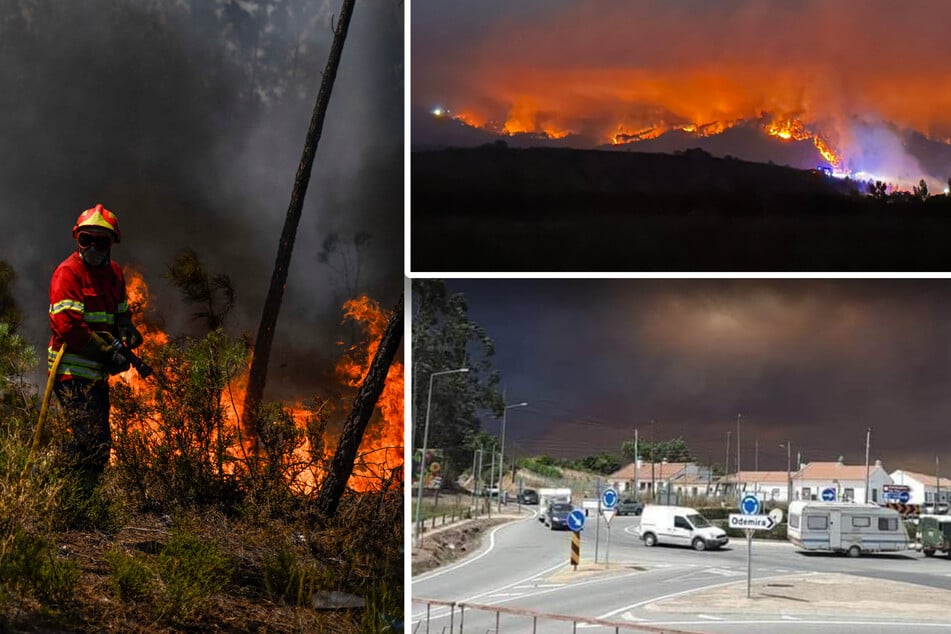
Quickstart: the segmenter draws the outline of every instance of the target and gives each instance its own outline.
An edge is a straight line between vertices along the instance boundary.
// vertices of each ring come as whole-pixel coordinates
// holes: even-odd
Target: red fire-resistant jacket
[[[74,252],[56,268],[51,279],[49,315],[52,334],[48,350],[48,371],[52,369],[53,361],[64,341],[67,346],[56,373],[59,381],[78,377],[96,380],[108,379],[108,373],[100,362],[84,357],[79,353],[89,341],[92,331],[106,331],[117,337],[116,321],[117,316],[129,310],[123,273],[119,265],[110,261],[108,265],[97,267],[86,266],[78,252]]]

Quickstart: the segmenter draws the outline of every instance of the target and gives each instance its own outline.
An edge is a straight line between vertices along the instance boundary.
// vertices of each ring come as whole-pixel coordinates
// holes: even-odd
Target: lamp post
[[[425,463],[425,459],[427,448],[431,402],[433,381],[436,376],[458,373],[466,373],[470,370],[467,368],[460,368],[460,369],[436,372],[430,375],[428,396],[423,438],[420,461],[418,491],[415,518],[418,546],[422,544],[422,526],[421,511],[424,475]]]
[[[788,439],[785,443],[780,443],[780,448],[786,448],[787,452],[787,504],[792,501],[792,491],[791,468],[791,443]]]
[[[866,431],[867,431],[866,440],[866,446],[865,465],[866,469],[865,486],[865,503],[867,504],[869,500],[869,453],[870,437],[871,427],[868,427]]]
[[[527,406],[528,402],[522,402],[516,404],[508,405],[503,408],[503,413],[501,429],[500,448],[500,461],[499,470],[498,493],[498,506],[499,512],[501,512],[502,500],[502,482],[504,470],[504,445],[506,417],[506,413],[508,409]]]

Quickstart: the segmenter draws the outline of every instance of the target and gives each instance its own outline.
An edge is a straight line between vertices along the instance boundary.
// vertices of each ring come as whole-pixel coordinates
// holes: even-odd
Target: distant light
[[[946,186],[944,189],[944,194],[947,195],[951,194],[951,188],[950,188]]]
[[[436,117],[440,117],[444,115],[445,111],[441,107],[437,107],[432,110],[432,114]]]

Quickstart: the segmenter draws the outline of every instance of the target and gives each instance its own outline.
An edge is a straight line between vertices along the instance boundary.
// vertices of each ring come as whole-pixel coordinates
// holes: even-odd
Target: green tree
[[[442,448],[447,459],[446,477],[452,479],[471,464],[471,449],[466,442],[482,429],[479,412],[489,411],[493,417],[501,417],[503,407],[498,374],[492,363],[494,344],[483,328],[468,318],[468,304],[463,294],[449,293],[443,280],[417,279],[413,281],[413,318],[412,353],[413,357],[412,432],[413,449],[421,448],[429,398],[430,379],[435,372],[467,368],[469,372],[441,375],[433,379],[429,416],[428,448]]]
[[[669,462],[687,462],[693,459],[686,443],[682,437],[672,439],[657,441],[652,445],[650,441],[639,440],[637,446],[637,452],[643,461],[650,462],[653,458],[653,462],[661,462],[665,460]],[[622,453],[626,461],[635,462],[637,457],[634,452],[634,440],[629,440],[622,443]]]

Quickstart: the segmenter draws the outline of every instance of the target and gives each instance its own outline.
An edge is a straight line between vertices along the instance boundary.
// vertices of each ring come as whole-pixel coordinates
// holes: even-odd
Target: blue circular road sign
[[[910,498],[910,493],[907,491],[901,491],[899,495],[899,499],[900,503],[906,504],[909,502]]]
[[[835,501],[836,497],[836,490],[833,488],[825,488],[821,493],[821,497],[822,501],[826,501],[828,502]]]
[[[747,495],[741,499],[740,509],[743,514],[754,515],[758,513],[760,508],[759,500],[754,495]]]
[[[577,532],[583,530],[585,522],[585,515],[583,510],[579,509],[574,509],[568,514],[567,520],[568,528],[572,531]]]
[[[618,494],[616,490],[612,488],[607,488],[602,492],[601,499],[601,506],[605,509],[612,509],[616,507],[618,500]]]

